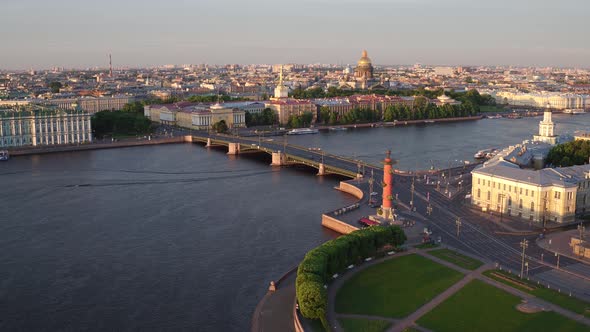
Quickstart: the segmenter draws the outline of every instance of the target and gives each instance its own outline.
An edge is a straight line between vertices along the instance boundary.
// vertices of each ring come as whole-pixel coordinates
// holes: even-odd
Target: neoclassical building
[[[43,145],[74,144],[88,142],[92,142],[91,123],[91,118],[90,114],[77,111],[67,111],[60,109],[36,108],[32,108],[27,110],[0,110],[0,147],[36,146]]]
[[[555,125],[551,118],[551,112],[548,107],[545,112],[543,121],[539,123],[539,134],[535,135],[532,142],[526,141],[519,145],[507,147],[490,160],[472,171],[472,180],[471,203],[485,211],[494,211],[505,215],[518,217],[528,221],[540,224],[547,221],[562,223],[571,222],[575,220],[576,215],[586,215],[590,210],[590,164],[578,166],[555,168],[543,168],[543,160],[552,146],[556,143],[557,137],[554,132]]]

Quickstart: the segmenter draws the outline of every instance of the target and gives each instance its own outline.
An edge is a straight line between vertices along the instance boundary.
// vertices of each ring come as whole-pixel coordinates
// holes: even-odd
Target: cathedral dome
[[[362,57],[359,60],[357,64],[360,67],[365,67],[372,66],[372,63],[370,58],[368,57],[367,52],[365,49],[362,53]]]

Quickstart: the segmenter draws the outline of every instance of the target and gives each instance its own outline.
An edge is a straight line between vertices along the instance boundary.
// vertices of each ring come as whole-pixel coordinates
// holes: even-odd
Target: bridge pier
[[[325,166],[324,163],[319,163],[318,171],[317,175],[320,176],[322,176],[326,174],[325,170]]]
[[[273,152],[272,155],[272,159],[271,166],[281,166],[286,165],[286,161],[285,154],[280,151],[276,152]]]
[[[239,154],[240,150],[240,144],[238,143],[228,143],[228,155],[235,155]]]
[[[206,148],[207,147],[211,147],[212,146],[211,142],[211,138],[207,138]]]

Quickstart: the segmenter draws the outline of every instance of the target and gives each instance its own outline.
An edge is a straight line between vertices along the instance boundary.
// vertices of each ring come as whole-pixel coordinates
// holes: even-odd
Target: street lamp
[[[460,217],[457,217],[455,223],[456,223],[457,231],[457,237],[459,237],[460,233],[460,229],[462,225],[462,222]]]
[[[525,262],[525,251],[528,246],[528,240],[524,239],[520,242],[520,246],[523,248],[522,255],[521,272],[520,276],[521,280],[523,278]]]

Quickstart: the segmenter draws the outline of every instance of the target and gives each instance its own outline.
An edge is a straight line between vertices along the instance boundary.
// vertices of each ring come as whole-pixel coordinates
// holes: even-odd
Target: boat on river
[[[475,159],[483,159],[487,158],[488,159],[492,157],[497,153],[497,149],[493,148],[489,148],[491,149],[486,149],[478,151],[474,156]]]
[[[319,132],[318,129],[310,128],[300,128],[296,129],[293,129],[286,133],[289,135],[297,135],[312,134],[316,134]]]
[[[562,113],[575,115],[578,114],[582,114],[587,113],[582,109],[565,109]]]
[[[0,150],[0,161],[6,161],[10,158],[9,153],[7,150]]]
[[[349,129],[345,127],[344,127],[329,127],[329,130],[332,131],[345,131]]]

